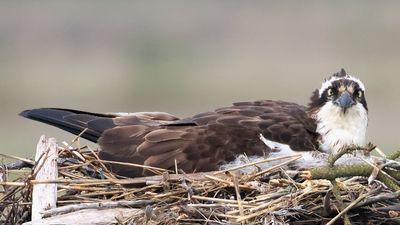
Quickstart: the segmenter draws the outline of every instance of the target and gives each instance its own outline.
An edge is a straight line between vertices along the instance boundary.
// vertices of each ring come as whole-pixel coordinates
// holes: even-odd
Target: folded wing
[[[315,122],[307,116],[304,108],[296,104],[277,101],[238,102],[232,106],[218,109],[212,112],[203,113],[187,118],[180,119],[170,114],[158,112],[152,113],[130,113],[126,114],[116,113],[101,114],[65,109],[44,108],[24,111],[21,115],[28,118],[36,120],[58,127],[74,134],[82,133],[82,137],[97,143],[101,146],[100,157],[106,160],[133,163],[168,169],[174,169],[175,163],[186,172],[218,170],[220,165],[234,160],[237,155],[245,153],[249,156],[256,155],[266,155],[271,151],[259,138],[259,134],[273,141],[289,145],[294,150],[302,151],[315,150],[316,143]],[[151,172],[138,167],[124,166],[110,163],[109,168],[121,176],[133,177],[151,174]]]

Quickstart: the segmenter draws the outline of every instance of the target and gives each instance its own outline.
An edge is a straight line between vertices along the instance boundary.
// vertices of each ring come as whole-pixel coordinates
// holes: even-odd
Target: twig
[[[110,192],[116,190],[115,188],[99,187],[87,187],[73,186],[59,185],[59,187],[64,189],[71,190],[88,191],[105,191],[109,190]]]
[[[295,157],[291,159],[279,164],[273,166],[262,171],[256,173],[252,175],[245,179],[248,180],[246,181],[254,179],[256,177],[260,176],[264,174],[272,171],[276,169],[286,165],[301,158],[302,158],[301,154],[300,156],[293,156]]]
[[[231,187],[235,187],[235,183],[227,180],[216,177],[209,175],[205,175],[203,176],[212,180],[227,184],[228,185]],[[238,184],[238,185],[240,188],[249,189],[254,189],[247,185]]]
[[[29,164],[29,165],[34,166],[35,164],[36,163],[32,160],[19,157],[15,156],[2,153],[0,153],[0,156],[3,157],[13,159],[19,160]]]
[[[99,162],[101,166],[101,167],[103,170],[108,172],[111,176],[111,178],[115,178],[117,177],[113,175],[98,156],[99,155],[95,153],[92,148],[89,147],[88,149],[97,160],[97,162]],[[92,164],[92,162],[89,163]]]
[[[369,152],[376,148],[376,146],[369,143],[366,147],[362,147],[354,145],[348,146],[341,149],[335,154],[330,154],[328,158],[328,165],[329,167],[333,167],[336,161],[343,156],[347,154],[353,153],[354,151],[361,150]]]
[[[25,182],[14,182],[7,181],[3,182],[0,182],[0,185],[9,186],[19,186],[23,187],[26,186],[27,183]]]
[[[232,174],[234,185],[236,197],[237,202],[241,218],[242,217],[244,216],[244,211],[242,201],[242,199],[240,195],[239,183],[237,177],[233,174]]]
[[[382,157],[387,158],[386,154],[381,150],[377,147],[375,147],[375,151]]]
[[[187,204],[188,207],[192,207],[197,208],[195,207],[206,208],[227,208],[225,207],[237,208],[239,207],[238,204],[232,204],[224,203],[226,204],[218,203],[211,203],[203,204],[199,203],[193,204],[195,203],[191,203]],[[243,208],[251,208],[254,206],[248,205],[242,205]]]
[[[138,164],[123,162],[114,161],[104,160],[98,160],[99,162],[106,163],[122,165],[136,167],[138,167],[146,169],[150,169],[162,172],[169,171],[169,170],[161,168],[149,166]]]
[[[233,204],[237,204],[237,201],[235,200],[222,199],[218,198],[214,198],[199,196],[194,195],[193,194],[192,199],[203,200],[213,202],[222,203]],[[242,204],[250,204],[246,201],[242,201]]]

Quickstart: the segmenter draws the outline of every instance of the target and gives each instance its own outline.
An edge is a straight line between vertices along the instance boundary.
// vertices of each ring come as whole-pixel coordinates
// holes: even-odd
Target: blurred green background
[[[284,1],[107,1],[1,1],[0,6],[0,134],[1,152],[22,156],[33,156],[36,143],[41,134],[55,137],[59,140],[71,140],[73,136],[54,128],[18,117],[18,113],[25,109],[40,107],[64,107],[97,112],[142,111],[165,111],[181,116],[207,111],[236,101],[266,99],[280,99],[307,104],[312,91],[320,86],[322,80],[343,67],[350,73],[362,79],[367,87],[367,98],[370,111],[369,140],[388,151],[400,146],[398,131],[400,110],[400,80],[398,72],[400,65],[400,4],[395,1]]]

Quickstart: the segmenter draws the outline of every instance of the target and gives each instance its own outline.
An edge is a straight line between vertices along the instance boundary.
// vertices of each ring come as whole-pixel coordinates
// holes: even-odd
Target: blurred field
[[[73,137],[48,126],[20,118],[16,115],[23,109],[42,107],[60,107],[102,112],[115,111],[165,111],[182,116],[210,110],[237,101],[263,99],[281,99],[306,104],[312,91],[320,86],[323,79],[343,67],[350,73],[362,79],[367,87],[367,95],[370,113],[369,139],[383,149],[392,150],[400,146],[398,131],[400,110],[400,80],[398,72],[400,55],[400,4],[395,1],[338,1],[326,3],[311,1],[292,2],[230,1],[134,1],[112,1],[24,2],[11,1],[0,3],[0,132],[1,152],[24,156],[32,156],[37,139],[43,133],[65,141]]]

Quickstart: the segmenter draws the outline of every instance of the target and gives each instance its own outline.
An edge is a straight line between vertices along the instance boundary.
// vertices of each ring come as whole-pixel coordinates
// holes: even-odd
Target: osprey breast
[[[326,152],[331,152],[335,153],[342,148],[349,145],[354,145],[361,146],[365,145],[366,137],[366,131],[368,123],[368,117],[367,112],[363,106],[359,103],[347,111],[346,113],[342,112],[340,108],[336,106],[331,102],[327,102],[317,113],[317,131],[321,136],[319,150]]]

